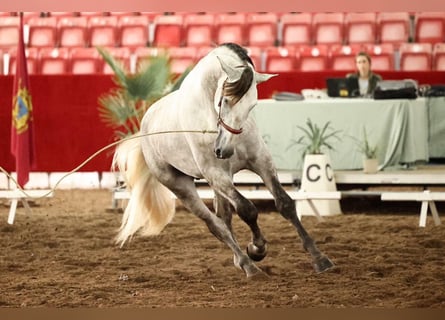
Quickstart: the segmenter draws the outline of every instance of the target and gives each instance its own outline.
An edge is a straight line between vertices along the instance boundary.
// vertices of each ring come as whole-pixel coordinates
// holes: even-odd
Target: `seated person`
[[[381,76],[371,71],[371,57],[365,52],[359,52],[356,56],[356,64],[357,70],[355,73],[347,74],[346,78],[347,77],[354,77],[358,79],[359,86],[360,90],[360,96],[367,97],[372,97],[374,91],[378,82],[382,80]]]

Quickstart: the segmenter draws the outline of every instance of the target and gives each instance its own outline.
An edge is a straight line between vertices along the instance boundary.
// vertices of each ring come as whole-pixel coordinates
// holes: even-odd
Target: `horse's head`
[[[218,133],[214,147],[214,151],[217,158],[223,159],[231,157],[234,152],[234,141],[236,136],[242,133],[243,129],[243,125],[246,121],[250,112],[257,103],[257,84],[265,81],[276,75],[270,74],[264,74],[256,72],[251,64],[250,59],[239,63],[239,60],[224,58],[217,56],[218,59],[224,72],[224,77],[221,81],[220,89],[216,93],[215,102],[218,115]]]

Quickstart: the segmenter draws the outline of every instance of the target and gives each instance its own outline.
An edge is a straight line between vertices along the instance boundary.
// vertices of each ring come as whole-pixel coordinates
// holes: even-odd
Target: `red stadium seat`
[[[27,68],[28,74],[37,74],[39,71],[38,60],[39,62],[39,49],[37,48],[26,48],[25,50],[25,54],[27,58]],[[15,74],[16,70],[17,58],[17,48],[11,48],[8,52],[9,56],[9,60],[7,73],[10,74]]]
[[[248,46],[266,47],[273,46],[277,45],[278,31],[278,19],[276,13],[251,13],[246,15],[246,35],[245,39],[246,41],[245,45]]]
[[[300,46],[298,54],[299,54],[299,67],[300,71],[323,71],[328,69],[328,45],[314,45],[312,46]]]
[[[201,47],[210,46],[214,44],[214,16],[208,13],[206,14],[189,14],[184,17],[184,46],[196,46]]]
[[[345,14],[345,40],[346,44],[354,44],[361,43],[359,44],[370,43],[376,43],[376,13],[372,12],[362,12],[358,13],[354,12],[349,12]]]
[[[429,43],[402,43],[399,48],[400,60],[400,71],[428,71],[432,69],[432,45]]]
[[[17,46],[19,37],[19,30],[20,18],[16,16],[5,16],[0,19],[0,48],[6,48],[6,49]]]
[[[73,48],[70,50],[70,54],[69,73],[74,74],[94,74],[101,73],[103,69],[104,61],[96,48],[82,48]]]
[[[365,45],[365,51],[370,55],[371,59],[371,66],[372,70],[376,71],[380,71],[395,70],[395,52],[394,45],[389,43],[384,44],[371,44]]]
[[[270,47],[265,50],[265,72],[284,72],[295,71],[297,68],[297,50],[293,47]]]
[[[154,18],[154,33],[152,46],[161,47],[177,47],[182,46],[183,42],[183,16],[179,15],[159,15]]]
[[[63,74],[68,73],[69,57],[69,48],[41,48],[39,52],[39,62],[40,74]]]
[[[438,71],[445,71],[445,43],[438,43],[434,45],[433,50],[433,70]]]
[[[428,42],[433,44],[438,43],[445,42],[445,12],[421,12],[415,14],[415,42],[420,43]]]
[[[117,45],[117,35],[118,31],[117,24],[118,18],[115,16],[93,16],[88,19],[88,42],[89,46],[95,46],[112,47]]]
[[[187,68],[193,66],[197,61],[197,47],[171,47],[167,49],[167,53],[170,58],[171,68],[171,72],[176,74],[180,74],[184,72]]]
[[[381,12],[377,14],[377,26],[378,34],[377,38],[379,43],[391,43],[398,47],[401,43],[405,43],[409,41],[410,32],[409,25],[410,18],[408,12]]]
[[[281,45],[286,47],[299,45],[303,44],[308,45],[312,44],[312,13],[286,13],[281,16]]]
[[[54,17],[35,17],[28,20],[29,33],[28,44],[29,47],[56,47],[57,43],[57,19]]]
[[[215,34],[214,39],[217,45],[230,42],[237,43],[241,45],[245,43],[245,23],[246,17],[244,13],[221,13],[215,15]]]
[[[361,50],[361,45],[356,44],[354,45],[336,45],[329,47],[329,55],[330,65],[329,69],[335,70],[348,71],[352,71],[356,70],[356,61],[355,57]]]
[[[61,17],[58,22],[58,34],[59,40],[58,42],[60,47],[87,47],[87,22],[88,22],[86,17]]]
[[[119,36],[118,45],[132,48],[141,47],[146,47],[149,43],[149,27],[150,21],[148,16],[141,16],[132,15],[128,16],[120,16],[118,23]]]
[[[313,36],[315,44],[344,44],[344,14],[339,12],[335,13],[315,13],[313,16]]]

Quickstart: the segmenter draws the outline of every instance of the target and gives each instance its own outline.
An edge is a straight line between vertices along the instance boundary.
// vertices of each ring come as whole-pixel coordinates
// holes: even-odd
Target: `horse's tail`
[[[116,238],[116,242],[123,246],[127,239],[132,237],[138,230],[142,236],[158,235],[163,229],[172,219],[175,213],[175,201],[170,191],[158,181],[156,177],[151,173],[145,161],[142,150],[140,138],[134,137],[123,142],[116,148],[112,164],[113,169],[117,167],[125,180],[127,187],[131,193],[130,199],[123,215],[122,222],[119,232]]]

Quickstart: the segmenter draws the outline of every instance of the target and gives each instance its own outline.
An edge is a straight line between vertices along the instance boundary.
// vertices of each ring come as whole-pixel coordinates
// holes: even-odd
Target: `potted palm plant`
[[[378,150],[377,145],[374,145],[369,142],[368,135],[365,127],[363,127],[363,135],[362,140],[357,141],[357,145],[359,150],[364,156],[363,161],[363,173],[374,173],[378,172],[378,163],[377,152]]]
[[[334,130],[329,126],[331,125],[330,121],[326,122],[322,128],[321,128],[316,124],[312,122],[309,117],[306,122],[307,128],[301,126],[297,126],[304,134],[296,140],[294,139],[289,147],[296,145],[302,145],[302,155],[304,159],[308,155],[320,155],[324,154],[322,149],[334,150],[333,146],[329,141],[335,138],[339,140],[338,134],[342,131],[340,130]]]
[[[139,131],[141,119],[147,110],[152,104],[163,96],[177,89],[190,70],[191,66],[184,73],[178,76],[172,72],[169,57],[166,55],[161,55],[145,60],[138,64],[136,72],[132,75],[121,62],[113,57],[105,48],[97,47],[98,51],[106,63],[110,66],[114,73],[114,81],[117,87],[99,97],[98,101],[99,105],[99,113],[101,120],[114,129],[117,138],[120,139]]]
[[[321,127],[311,121],[311,119],[307,119],[306,123],[306,127],[301,126],[297,126],[304,134],[297,139],[292,141],[289,147],[300,145],[302,146],[303,166],[300,189],[305,191],[316,192],[337,191],[334,174],[329,157],[324,151],[327,150],[335,150],[331,141],[335,139],[340,140],[338,135],[342,130],[335,130],[331,127],[331,123],[328,121]],[[312,202],[315,206],[318,212],[324,215],[334,215],[341,214],[339,200],[313,200]],[[297,210],[300,215],[314,215],[315,213],[313,209],[307,201],[299,201],[297,204]]]
[[[153,57],[138,64],[136,72],[132,74],[126,69],[125,65],[115,58],[105,49],[98,47],[96,48],[106,63],[110,66],[114,73],[114,81],[117,87],[112,89],[98,98],[100,119],[108,126],[114,129],[116,139],[119,140],[136,133],[140,130],[140,126],[142,118],[150,106],[156,101],[165,95],[179,88],[180,85],[190,70],[192,66],[180,75],[174,74],[171,70],[171,64],[168,56],[164,55]],[[115,177],[116,181],[116,189],[122,188],[123,184],[123,180],[118,173]],[[113,212],[117,211],[122,212],[121,208],[117,208],[117,204],[113,203],[111,208],[107,210]]]

